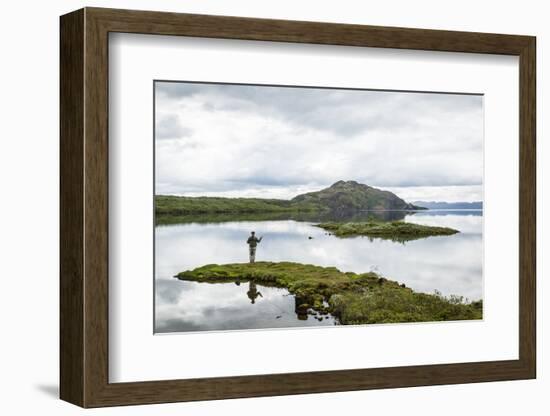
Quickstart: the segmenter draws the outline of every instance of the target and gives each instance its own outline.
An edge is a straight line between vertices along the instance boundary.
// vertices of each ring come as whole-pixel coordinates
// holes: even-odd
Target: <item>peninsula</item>
[[[402,322],[419,322],[482,319],[482,301],[467,302],[461,297],[454,296],[444,297],[437,293],[429,294],[416,292],[402,284],[387,279],[373,272],[361,273],[343,272],[334,267],[323,267],[314,265],[288,262],[259,262],[253,263],[237,263],[220,265],[212,264],[179,273],[175,277],[181,280],[209,283],[236,282],[250,281],[266,286],[285,288],[295,296],[297,314],[311,309],[322,314],[333,314],[341,324],[364,324]]]

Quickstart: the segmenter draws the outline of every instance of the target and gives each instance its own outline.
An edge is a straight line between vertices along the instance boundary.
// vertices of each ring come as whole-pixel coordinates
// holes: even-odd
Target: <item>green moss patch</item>
[[[318,226],[339,237],[360,236],[365,236],[403,241],[410,240],[432,236],[451,235],[458,233],[459,231],[452,228],[422,225],[400,221],[383,222],[379,221],[368,221],[364,222],[348,222],[344,223],[330,222],[318,224]]]
[[[326,267],[288,262],[259,262],[254,264],[239,263],[220,265],[212,264],[179,273],[175,277],[182,280],[210,283],[238,281],[252,281],[265,285],[285,288],[295,295],[297,304],[306,305],[322,313],[330,313],[337,317],[341,324],[360,324],[402,322],[415,322],[482,319],[482,301],[467,303],[460,297],[444,297],[437,293],[433,294],[418,293],[402,284],[387,279],[373,272],[359,274],[351,272],[342,272],[334,267]]]

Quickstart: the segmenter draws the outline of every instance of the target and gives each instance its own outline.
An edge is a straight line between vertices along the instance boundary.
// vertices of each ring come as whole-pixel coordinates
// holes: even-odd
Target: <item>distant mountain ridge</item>
[[[414,201],[413,204],[424,207],[428,209],[467,209],[476,210],[483,209],[483,201],[467,202],[454,202],[432,201]]]
[[[317,205],[321,208],[330,210],[335,212],[344,211],[375,210],[414,210],[423,209],[423,207],[408,203],[391,192],[378,189],[352,180],[346,181],[341,180],[326,188],[320,191],[311,192],[294,197],[291,202],[301,204]]]
[[[155,196],[155,213],[161,215],[182,215],[206,213],[240,213],[293,212],[329,212],[337,214],[365,211],[400,210],[419,210],[427,208],[408,203],[391,192],[382,190],[354,181],[338,181],[329,187],[318,191],[299,195],[290,200],[250,198],[196,197],[161,195]]]

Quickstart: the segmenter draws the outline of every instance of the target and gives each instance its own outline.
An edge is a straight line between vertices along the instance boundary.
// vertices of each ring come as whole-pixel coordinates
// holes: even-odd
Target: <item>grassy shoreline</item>
[[[338,318],[340,324],[359,324],[461,320],[482,319],[482,301],[465,303],[462,297],[444,297],[438,294],[428,294],[416,292],[402,284],[387,279],[373,272],[359,274],[351,272],[342,272],[334,267],[326,267],[288,262],[259,262],[254,264],[244,263],[237,263],[221,265],[212,264],[179,273],[175,277],[181,280],[209,283],[215,283],[241,281],[250,281],[268,286],[285,288],[296,297],[297,305],[303,309],[311,308],[321,313],[330,313]]]
[[[238,198],[222,197],[210,197],[202,196],[198,197],[167,195],[155,195],[155,212],[159,215],[179,215],[209,213],[263,213],[286,212],[356,212],[368,210],[422,210],[426,208],[408,203],[392,193],[353,181],[339,181],[328,187],[321,190],[298,195],[291,199]]]
[[[280,213],[319,212],[324,210],[319,207],[309,203],[294,203],[288,200],[252,198],[234,198],[212,197],[194,197],[159,195],[155,195],[155,212],[157,215],[174,216],[180,216],[192,214],[246,214],[261,213],[261,214]]]

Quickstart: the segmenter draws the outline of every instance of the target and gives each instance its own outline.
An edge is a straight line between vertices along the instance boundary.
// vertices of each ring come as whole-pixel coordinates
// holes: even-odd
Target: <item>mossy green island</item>
[[[367,221],[365,222],[344,222],[346,223],[332,222],[323,223],[316,225],[319,227],[338,237],[365,236],[396,240],[411,240],[433,236],[443,236],[452,235],[458,233],[459,231],[448,227],[430,226],[400,221],[383,222],[379,221]]]
[[[261,285],[285,288],[295,296],[297,313],[313,310],[323,314],[331,314],[337,318],[340,324],[365,324],[407,322],[419,322],[482,319],[482,301],[468,302],[457,296],[444,297],[437,293],[429,294],[416,292],[404,285],[381,276],[373,272],[361,273],[343,272],[334,267],[326,267],[290,262],[258,262],[256,263],[211,264],[179,273],[175,277],[182,280],[206,283],[243,282],[250,281]]]

